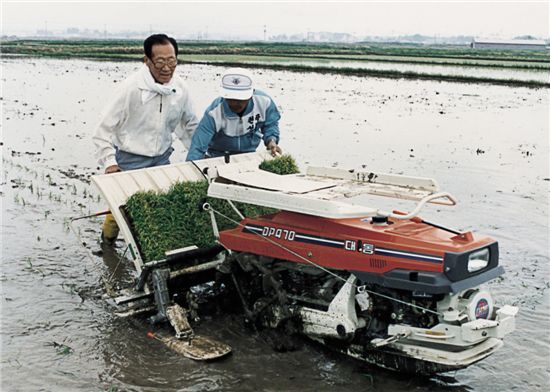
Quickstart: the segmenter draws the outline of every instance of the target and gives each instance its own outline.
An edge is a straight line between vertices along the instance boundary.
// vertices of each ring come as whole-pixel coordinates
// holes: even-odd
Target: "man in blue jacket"
[[[274,102],[267,94],[254,89],[251,75],[247,70],[240,68],[228,69],[223,75],[221,84],[222,94],[211,103],[206,110],[193,136],[186,161],[222,156],[226,153],[235,154],[255,151],[261,140],[274,156],[283,152],[278,145],[279,139],[279,129],[278,125],[280,114]]]

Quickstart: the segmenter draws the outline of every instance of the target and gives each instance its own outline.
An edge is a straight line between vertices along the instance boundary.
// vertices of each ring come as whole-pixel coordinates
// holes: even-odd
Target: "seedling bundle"
[[[166,251],[193,245],[200,247],[207,247],[215,245],[215,238],[213,234],[210,216],[200,208],[206,200],[214,209],[231,218],[233,221],[217,216],[218,228],[223,230],[235,227],[235,221],[240,221],[239,217],[227,202],[219,199],[207,198],[208,181],[195,181],[175,183],[167,192],[142,192],[134,194],[127,200],[126,211],[145,262],[164,258]],[[269,161],[265,161],[260,165],[261,169],[279,174],[293,174],[299,171],[293,158],[288,154]],[[244,216],[251,217],[275,212],[274,210],[247,204],[234,203]]]
[[[259,167],[260,169],[277,174],[282,175],[299,173],[299,169],[293,157],[289,155],[283,155],[271,160],[266,160],[261,163]]]

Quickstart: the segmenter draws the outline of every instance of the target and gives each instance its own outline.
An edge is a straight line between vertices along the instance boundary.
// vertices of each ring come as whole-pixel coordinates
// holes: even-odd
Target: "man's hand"
[[[109,174],[122,171],[120,167],[117,165],[110,165],[112,166],[108,166],[105,170],[105,174]]]
[[[274,157],[282,154],[282,150],[272,138],[268,143],[266,147],[270,152],[273,157],[274,155]]]

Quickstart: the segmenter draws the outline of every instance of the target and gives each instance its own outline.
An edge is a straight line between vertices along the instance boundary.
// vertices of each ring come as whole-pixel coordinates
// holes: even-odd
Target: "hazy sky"
[[[428,35],[468,35],[507,38],[528,34],[542,38],[549,37],[550,1],[525,2],[521,1],[459,1],[444,2],[440,1],[338,2],[264,2],[260,1],[248,2],[187,2],[181,1],[161,2],[96,1],[92,2],[76,1],[67,2],[2,0],[2,34],[35,34],[37,30],[47,27],[47,31],[60,32],[69,27],[114,32],[126,30],[164,32],[177,36],[202,33],[214,38],[218,34],[263,39],[264,24],[267,28],[267,36],[324,31],[353,33],[358,36],[377,35],[394,35],[418,33]]]

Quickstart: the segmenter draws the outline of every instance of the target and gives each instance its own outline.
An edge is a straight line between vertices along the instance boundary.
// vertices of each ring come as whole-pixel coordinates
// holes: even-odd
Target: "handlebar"
[[[443,204],[455,206],[458,202],[457,199],[448,192],[440,192],[427,196],[419,201],[414,210],[409,213],[410,214],[403,215],[382,211],[379,210],[377,214],[378,216],[392,218],[402,220],[406,220],[415,217],[426,203],[438,199],[447,199],[448,203]]]

